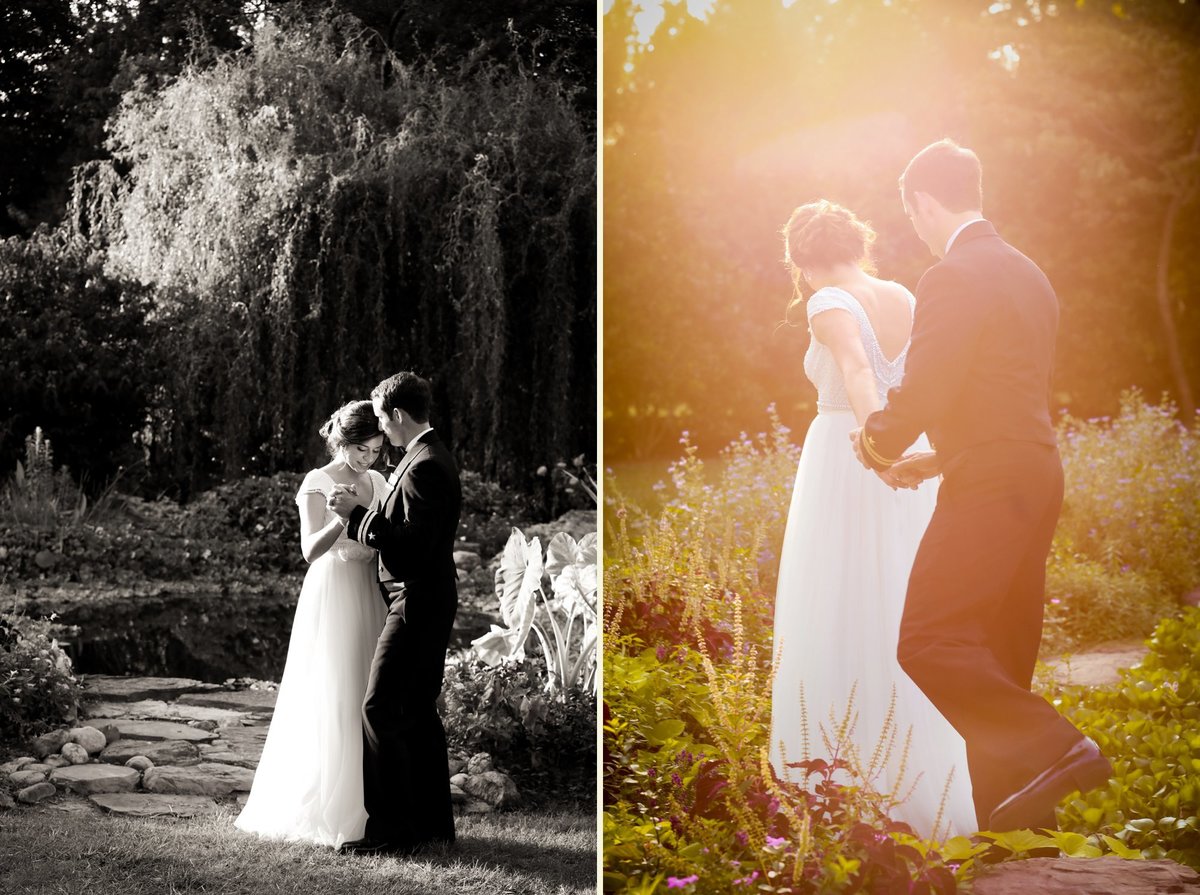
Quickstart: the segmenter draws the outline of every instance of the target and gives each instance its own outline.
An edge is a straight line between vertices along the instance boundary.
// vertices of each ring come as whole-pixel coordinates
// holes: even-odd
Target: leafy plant
[[[1128,850],[1149,858],[1167,857],[1200,869],[1200,759],[1200,674],[1195,663],[1200,651],[1200,609],[1188,608],[1181,617],[1162,620],[1148,642],[1150,652],[1139,666],[1124,671],[1117,686],[1100,688],[1056,687],[1047,695],[1058,709],[1097,743],[1114,764],[1115,774],[1107,787],[1079,797],[1060,809],[1060,825],[1087,836],[1094,845],[1124,856]]]
[[[52,634],[52,620],[31,618],[19,615],[0,614],[0,742],[9,742],[76,719],[82,691],[80,683],[73,673],[70,659]]]
[[[595,654],[599,631],[597,612],[597,536],[593,532],[577,543],[568,533],[560,532],[550,540],[543,560],[540,542],[536,537],[527,542],[519,529],[513,529],[496,573],[496,591],[505,628],[494,625],[489,633],[471,642],[480,659],[493,666],[505,659],[524,659],[526,643],[531,633],[537,638],[548,671],[547,689],[556,694],[592,686],[595,680]],[[551,596],[546,595],[542,579],[549,579]]]

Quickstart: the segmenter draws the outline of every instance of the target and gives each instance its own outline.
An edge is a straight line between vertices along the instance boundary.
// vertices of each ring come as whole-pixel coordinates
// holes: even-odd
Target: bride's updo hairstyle
[[[785,260],[793,279],[795,294],[788,306],[788,323],[792,309],[802,302],[803,270],[807,268],[827,268],[840,263],[856,264],[868,272],[873,272],[870,249],[876,238],[874,230],[866,223],[858,219],[849,209],[827,200],[820,200],[797,207],[792,213],[783,231],[785,246]]]
[[[850,210],[824,199],[798,207],[794,210],[783,232],[785,240],[785,260],[794,272],[811,266],[825,268],[840,263],[857,264],[865,269],[871,268],[870,247],[877,236],[869,225],[859,220]]]
[[[339,450],[350,444],[364,444],[368,439],[381,434],[371,401],[361,400],[347,403],[334,412],[319,430],[319,434],[324,438],[331,457],[336,456]]]

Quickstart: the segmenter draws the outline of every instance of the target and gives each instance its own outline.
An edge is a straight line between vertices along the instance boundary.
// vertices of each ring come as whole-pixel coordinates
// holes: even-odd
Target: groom
[[[401,372],[383,381],[370,393],[380,428],[392,445],[407,448],[390,480],[390,495],[379,510],[371,510],[340,485],[328,501],[331,508],[347,522],[347,536],[379,551],[380,590],[390,607],[376,648],[362,710],[364,742],[364,800],[368,818],[364,838],[342,844],[341,851],[356,854],[411,854],[432,843],[452,843],[455,836],[450,791],[446,735],[436,709],[450,635],[458,604],[453,548],[461,511],[461,487],[455,460],[430,426],[431,384],[412,372]]]
[[[901,624],[898,662],[965,739],[978,823],[993,831],[1055,826],[1054,806],[1074,790],[1086,791],[1106,783],[1113,769],[1094,744],[1030,689],[1042,628],[1046,560],[1063,498],[1063,475],[1048,403],[1059,311],[1056,296],[1042,270],[1003,240],[982,214],[981,166],[975,154],[944,139],[925,148],[911,161],[900,180],[903,205],[919,237],[940,260],[921,279],[904,379],[888,396],[887,404],[850,436],[859,459],[891,484],[909,485],[941,473],[937,507],[914,560]],[[901,454],[924,430],[936,451],[902,458]]]

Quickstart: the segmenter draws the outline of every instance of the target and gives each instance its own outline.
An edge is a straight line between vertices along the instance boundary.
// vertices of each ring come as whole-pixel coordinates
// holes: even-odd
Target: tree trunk
[[[1189,380],[1184,365],[1172,308],[1169,280],[1171,247],[1178,214],[1194,192],[1190,187],[1177,190],[1172,194],[1165,218],[1157,265],[1157,301],[1164,331],[1168,359],[1175,384],[1182,419],[1185,425],[1191,427],[1195,420],[1196,409]],[[1189,158],[1195,157],[1200,151],[1200,127],[1197,126]]]

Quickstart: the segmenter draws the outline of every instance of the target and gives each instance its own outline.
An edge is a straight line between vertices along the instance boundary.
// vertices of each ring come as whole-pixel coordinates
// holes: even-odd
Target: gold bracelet
[[[875,449],[873,438],[864,431],[861,433],[860,442],[865,451],[874,462],[885,467],[892,467],[899,459],[891,460],[885,458]]]

